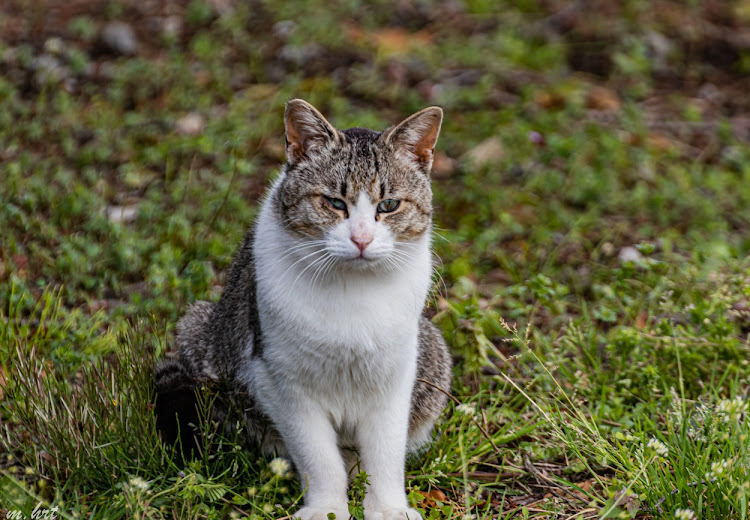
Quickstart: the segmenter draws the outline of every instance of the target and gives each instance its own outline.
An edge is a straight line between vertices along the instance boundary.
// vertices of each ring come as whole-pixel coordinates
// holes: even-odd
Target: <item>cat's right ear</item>
[[[285,131],[287,147],[287,162],[292,165],[304,157],[309,156],[330,142],[339,142],[339,132],[311,105],[302,99],[293,99],[286,104],[285,115]]]

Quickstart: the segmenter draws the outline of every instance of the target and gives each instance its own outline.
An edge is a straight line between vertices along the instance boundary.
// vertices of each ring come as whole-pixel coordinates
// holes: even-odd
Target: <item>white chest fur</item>
[[[398,269],[380,269],[376,271],[360,271],[329,269],[327,273],[308,268],[312,259],[301,260],[311,249],[290,253],[299,244],[280,227],[270,205],[265,204],[257,223],[254,249],[257,277],[257,298],[263,336],[263,370],[254,370],[252,383],[258,393],[265,394],[279,390],[282,384],[284,392],[310,396],[326,409],[337,424],[342,425],[358,420],[356,416],[374,404],[388,387],[407,385],[404,390],[410,389],[416,368],[418,323],[430,283],[431,261],[428,236],[414,246],[408,262],[400,263]]]

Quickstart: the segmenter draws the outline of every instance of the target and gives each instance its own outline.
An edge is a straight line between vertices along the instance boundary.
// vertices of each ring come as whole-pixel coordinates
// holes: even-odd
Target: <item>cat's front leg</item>
[[[337,435],[328,417],[314,403],[299,401],[294,407],[289,408],[274,421],[280,431],[286,447],[296,467],[302,486],[305,490],[304,499],[305,506],[292,516],[304,520],[328,520],[330,513],[334,513],[337,520],[348,520],[350,516],[347,503],[347,491],[348,477],[337,442]]]
[[[416,510],[408,507],[404,486],[405,460],[412,384],[407,377],[405,382],[401,383],[388,394],[380,397],[361,422],[357,432],[357,437],[362,467],[367,473],[370,485],[367,490],[364,502],[365,520],[422,520],[421,516]]]

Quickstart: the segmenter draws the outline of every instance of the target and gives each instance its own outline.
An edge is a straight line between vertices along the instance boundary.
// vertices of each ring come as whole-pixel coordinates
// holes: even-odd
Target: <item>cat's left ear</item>
[[[386,131],[383,137],[385,143],[391,144],[394,148],[407,151],[427,173],[431,170],[433,158],[433,151],[436,144],[444,113],[440,107],[434,106],[424,109],[412,115],[396,126]]]

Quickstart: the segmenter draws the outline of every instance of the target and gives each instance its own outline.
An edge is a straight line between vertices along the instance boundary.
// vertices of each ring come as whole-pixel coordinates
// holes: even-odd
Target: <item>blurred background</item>
[[[658,247],[683,247],[720,255],[744,256],[750,246],[745,142],[750,136],[747,72],[750,67],[750,4],[746,2],[545,1],[243,2],[228,0],[152,1],[48,1],[5,0],[0,8],[0,142],[2,245],[0,296],[7,302],[10,283],[36,293],[49,284],[64,285],[65,303],[73,307],[126,313],[148,309],[173,321],[188,300],[213,292],[268,182],[284,159],[283,104],[293,96],[308,99],[339,127],[366,126],[381,129],[427,105],[440,104],[447,113],[435,164],[436,222],[452,242],[437,241],[446,280],[462,277],[499,283],[522,281],[553,263],[561,264],[560,281],[586,289],[593,257],[637,256],[633,246],[646,239]]]
[[[226,270],[268,184],[284,161],[283,109],[285,101],[298,96],[314,104],[336,127],[364,126],[380,130],[429,105],[441,105],[446,113],[434,164],[436,281],[428,312],[441,326],[457,361],[455,395],[485,411],[484,425],[497,444],[490,447],[474,424],[452,411],[443,441],[410,478],[438,470],[443,476],[416,490],[442,489],[446,494],[424,499],[450,503],[462,514],[479,514],[477,503],[492,517],[525,507],[595,516],[605,509],[651,518],[687,507],[710,519],[747,517],[748,424],[705,421],[732,408],[735,419],[747,411],[750,310],[750,151],[750,5],[749,1],[479,0],[401,1],[77,0],[3,0],[0,4],[0,314],[2,321],[0,360],[14,359],[15,345],[37,346],[51,367],[74,379],[80,367],[113,353],[118,332],[156,343],[158,355],[170,347],[174,323],[192,300],[219,298]],[[553,391],[576,400],[549,406],[576,412],[556,423],[540,411]],[[724,459],[735,474],[721,486],[697,485]],[[687,423],[670,419],[696,406],[702,433],[689,436]],[[562,498],[541,475],[561,475],[578,487]],[[84,475],[71,489],[112,489]],[[122,461],[100,472],[121,480]],[[575,417],[593,421],[567,432]],[[0,395],[11,378],[0,370]],[[465,431],[459,459],[456,431]],[[521,397],[503,373],[536,404]],[[445,466],[429,466],[443,453]]]

